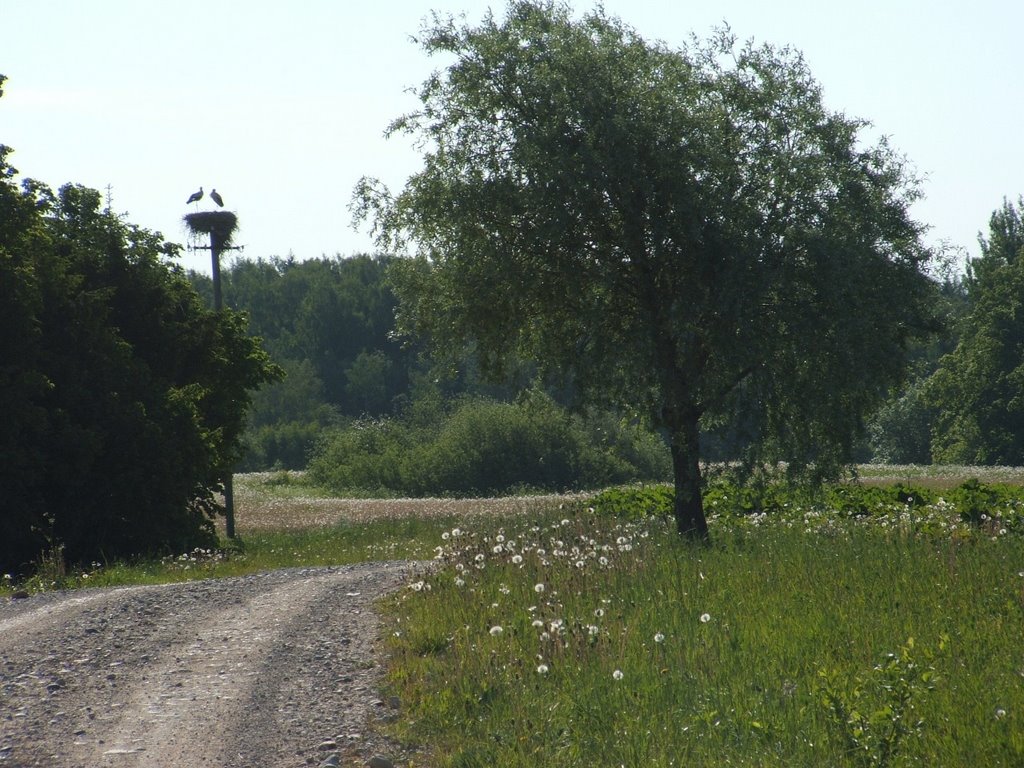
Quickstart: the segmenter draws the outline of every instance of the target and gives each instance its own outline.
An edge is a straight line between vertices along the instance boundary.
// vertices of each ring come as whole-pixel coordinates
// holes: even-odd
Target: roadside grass
[[[407,518],[398,520],[357,523],[340,522],[323,528],[302,530],[258,530],[244,534],[233,541],[224,539],[218,549],[199,549],[176,556],[141,559],[132,562],[94,563],[88,568],[72,570],[61,564],[58,557],[46,557],[35,575],[20,585],[8,584],[0,587],[0,596],[12,594],[16,589],[33,592],[67,589],[167,583],[235,576],[290,567],[340,565],[371,561],[406,559],[429,559],[435,555],[434,543],[448,519],[424,520]]]
[[[720,517],[712,521],[713,547],[695,547],[680,541],[663,517],[631,522],[578,509],[504,522],[481,519],[442,535],[443,568],[386,601],[391,659],[386,694],[397,696],[403,706],[389,733],[419,752],[422,766],[614,766],[733,765],[752,766],[1021,765],[1024,753],[1024,536],[963,522],[941,504],[927,509],[892,509],[870,517],[839,516],[824,509],[790,509],[785,514]]]
[[[0,574],[0,597],[8,597],[19,591],[33,592],[84,588],[165,583],[234,576],[289,567],[346,564],[376,560],[431,559],[442,531],[458,522],[484,517],[515,518],[541,507],[578,497],[549,495],[476,499],[367,499],[337,498],[307,479],[302,472],[272,472],[235,475],[236,540],[225,538],[223,519],[218,520],[220,547],[161,558],[144,558],[129,562],[95,563],[75,570],[65,563],[59,551],[45,552],[34,575],[20,584]]]

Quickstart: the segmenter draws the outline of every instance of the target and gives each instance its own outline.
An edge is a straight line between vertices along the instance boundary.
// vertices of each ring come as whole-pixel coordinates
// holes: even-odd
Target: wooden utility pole
[[[211,211],[186,216],[186,222],[193,234],[208,233],[210,237],[210,246],[190,245],[191,250],[211,250],[211,272],[214,295],[214,310],[219,313],[223,310],[220,265],[220,258],[223,251],[230,250],[241,250],[241,246],[228,245],[237,225],[237,217],[229,211]],[[233,474],[230,470],[223,480],[225,505],[226,533],[228,538],[235,539],[235,525],[233,483]]]

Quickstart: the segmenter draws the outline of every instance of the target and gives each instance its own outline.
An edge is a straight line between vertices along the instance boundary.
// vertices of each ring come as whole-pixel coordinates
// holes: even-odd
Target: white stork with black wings
[[[201,200],[204,194],[201,186],[198,191],[193,193],[188,199],[186,204],[196,203]]]
[[[211,190],[210,197],[219,207],[223,207],[224,203],[222,198],[215,188]]]

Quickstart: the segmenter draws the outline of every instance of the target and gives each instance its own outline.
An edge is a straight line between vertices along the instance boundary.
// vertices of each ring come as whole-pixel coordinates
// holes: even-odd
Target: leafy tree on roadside
[[[99,192],[70,184],[55,193],[31,180],[17,188],[12,170],[0,154],[0,388],[5,417],[0,420],[0,485],[4,490],[0,520],[0,570],[19,571],[46,550],[62,548],[69,561],[80,562],[186,548],[213,542],[212,516],[219,510],[213,495],[236,460],[250,391],[277,374],[238,314],[206,311],[183,274],[164,259],[169,249],[159,235],[127,224],[101,208]]]
[[[885,143],[865,147],[858,134],[864,124],[828,110],[802,58],[783,49],[737,45],[727,33],[680,51],[649,43],[601,10],[575,21],[566,5],[513,1],[503,22],[490,15],[476,28],[436,17],[422,35],[423,48],[452,61],[419,88],[420,109],[393,122],[389,132],[410,134],[424,146],[424,166],[397,195],[368,178],[355,190],[355,216],[372,220],[379,245],[390,252],[412,245],[418,253],[393,268],[402,330],[428,334],[438,349],[459,350],[474,342],[482,367],[495,374],[515,355],[530,356],[596,400],[620,402],[647,414],[670,439],[675,481],[675,516],[680,533],[703,539],[708,532],[701,499],[700,429],[731,425],[744,431],[747,461],[788,460],[792,472],[836,473],[849,454],[866,412],[882,400],[903,372],[906,341],[930,324],[920,229],[907,212],[918,191],[903,162]]]
[[[932,453],[937,462],[991,465],[1024,463],[1024,221],[1024,200],[1022,196],[1016,206],[1008,201],[991,216],[988,237],[980,237],[981,255],[971,263],[968,278],[969,314],[962,323],[960,340],[955,350],[943,358],[938,369],[928,382],[927,399],[939,411],[933,428]]]

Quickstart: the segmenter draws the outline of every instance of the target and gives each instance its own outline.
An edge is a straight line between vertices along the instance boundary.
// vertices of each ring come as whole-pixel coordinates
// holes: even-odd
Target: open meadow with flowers
[[[666,514],[672,491],[656,486],[611,489],[597,494],[469,499],[337,499],[295,472],[239,476],[235,483],[240,539],[223,547],[131,563],[95,563],[83,573],[67,571],[56,552],[27,584],[0,579],[0,595],[67,587],[166,582],[237,575],[286,567],[408,558],[435,560],[430,568],[384,601],[388,699],[400,703],[386,727],[420,766],[1018,766],[1024,762],[1024,471],[1012,468],[861,467],[860,483],[834,486],[810,495],[772,486],[758,491],[713,482],[705,494],[713,544],[701,547],[680,540]]]
[[[732,504],[721,489],[708,500],[714,545],[698,546],[681,541],[664,516],[636,514],[636,494],[619,493],[620,511],[602,494],[595,502],[550,504],[532,514],[504,520],[481,518],[443,531],[437,543],[438,570],[389,599],[390,690],[402,703],[402,716],[391,725],[393,735],[421,752],[423,765],[440,766],[721,766],[1024,765],[1024,504],[983,484],[967,484],[968,492],[918,489],[865,493],[863,504],[843,490],[837,502],[775,498],[768,512]],[[967,508],[980,498],[991,503],[983,511]]]

